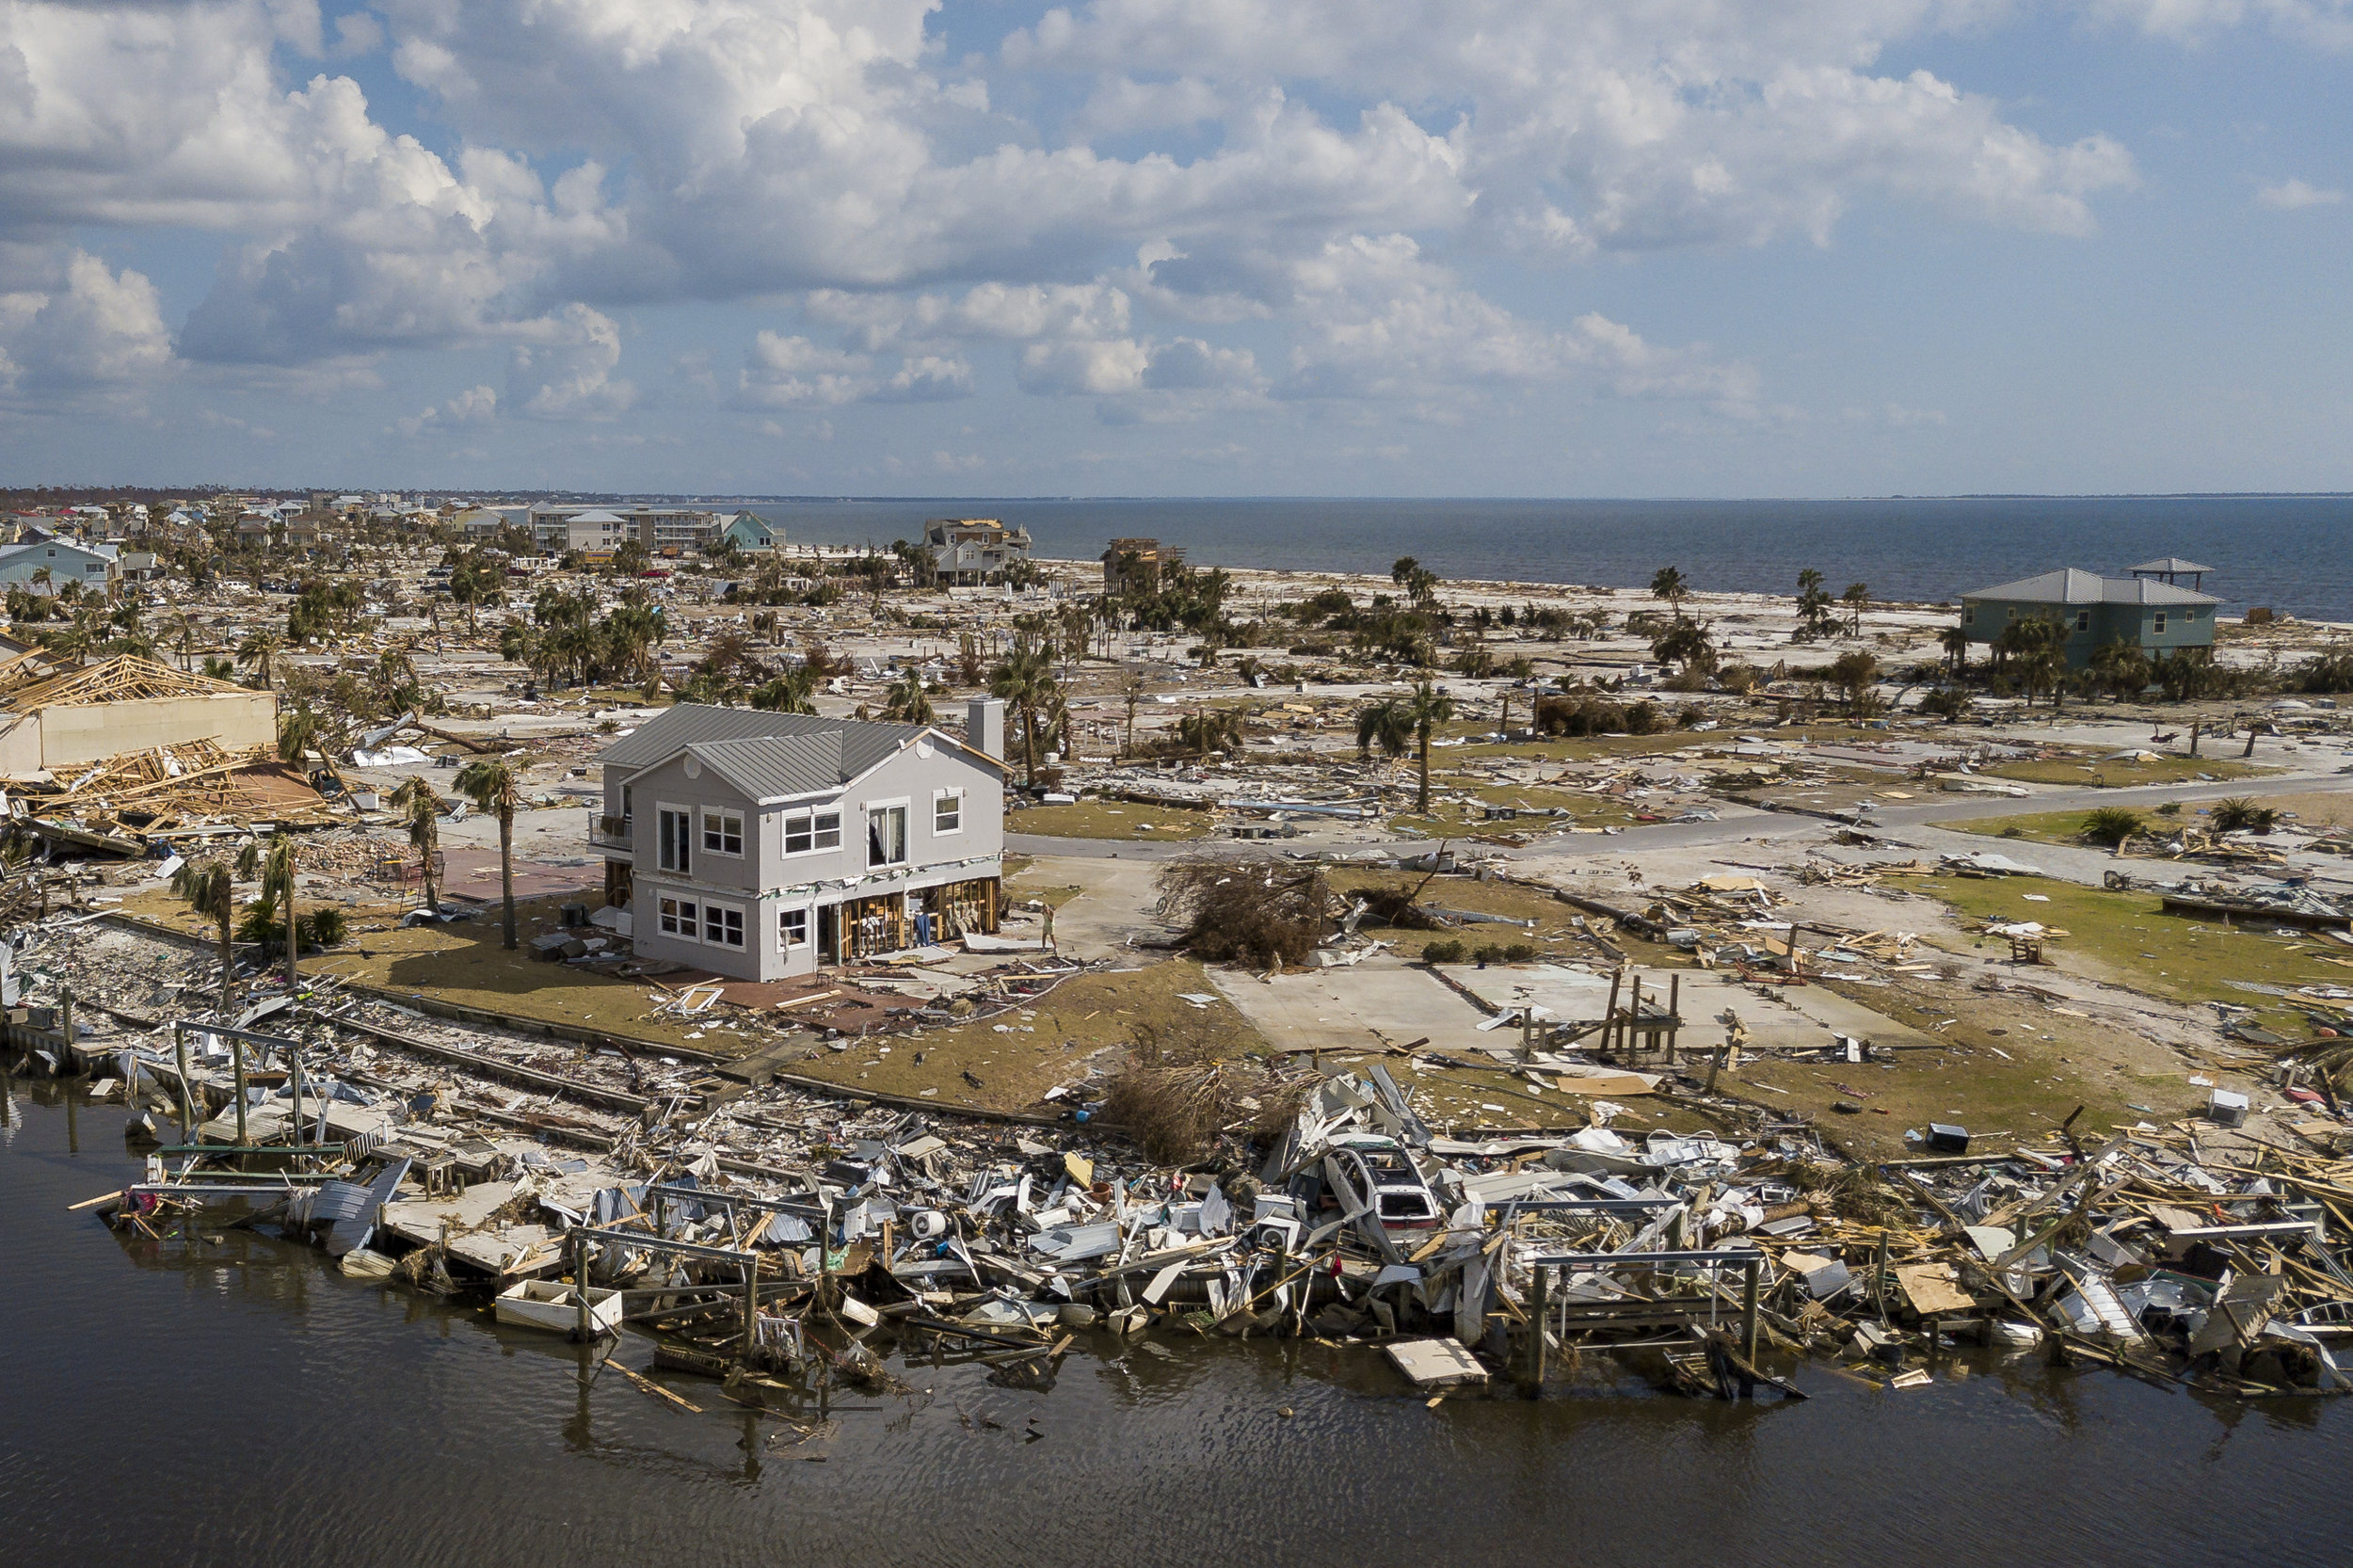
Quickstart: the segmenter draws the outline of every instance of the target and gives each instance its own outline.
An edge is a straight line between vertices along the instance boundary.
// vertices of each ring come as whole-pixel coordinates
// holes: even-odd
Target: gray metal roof
[[[2110,578],[2076,568],[2065,568],[1978,590],[1961,596],[1968,600],[2000,600],[2025,602],[2079,605],[2108,603],[2153,605],[2208,605],[2221,602],[2217,597],[2171,584],[2140,578]]]
[[[757,710],[682,704],[665,710],[598,755],[602,765],[633,773],[659,765],[688,750],[755,801],[829,791],[860,776],[931,729],[926,726],[773,712]]]
[[[2215,572],[2217,568],[2175,557],[2167,557],[2145,562],[2128,568],[2129,572],[2139,573],[2206,574]]]

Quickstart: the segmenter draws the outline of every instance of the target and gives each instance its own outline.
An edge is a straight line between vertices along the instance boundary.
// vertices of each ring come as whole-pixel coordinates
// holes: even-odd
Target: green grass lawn
[[[2063,811],[1950,821],[1932,824],[1947,830],[1985,836],[2075,846],[2088,845],[2083,836],[2091,808]],[[2138,809],[2137,813],[2153,831],[2167,832],[2192,819],[2184,815],[2161,816],[2153,809]]]
[[[1968,916],[2007,920],[2033,920],[2069,933],[2049,944],[2049,954],[2059,962],[2147,993],[2186,1002],[2220,1000],[2259,1009],[2265,1027],[2296,1036],[2312,1032],[2302,1012],[2278,1000],[2233,988],[2226,981],[2242,980],[2288,986],[2353,984],[2353,966],[2329,960],[2353,957],[2353,950],[2312,935],[2277,936],[2269,926],[2233,926],[2164,913],[2154,892],[2111,892],[2064,881],[2028,877],[1973,879],[1937,877],[1912,884]],[[1987,951],[1998,950],[2000,938],[1986,937]]]
[[[1058,837],[1157,841],[1195,840],[1206,836],[1215,824],[1214,812],[1114,801],[1084,800],[1073,804],[1040,806],[1007,813],[1004,825],[1007,832]]]
[[[2023,782],[2118,788],[2233,779],[2275,773],[2279,770],[2229,760],[2163,756],[2153,761],[2100,760],[2098,754],[2086,753],[2071,758],[1993,763],[1980,770],[1984,775]]]

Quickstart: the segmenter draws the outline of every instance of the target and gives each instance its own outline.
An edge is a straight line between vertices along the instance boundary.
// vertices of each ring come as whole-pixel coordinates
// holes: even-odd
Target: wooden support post
[[[1642,981],[1638,974],[1632,978],[1629,1000],[1625,1016],[1626,1023],[1622,1027],[1621,1041],[1630,1055],[1639,1050]]]
[[[576,1230],[571,1235],[572,1273],[577,1313],[575,1337],[584,1344],[593,1344],[596,1339],[592,1309],[588,1296],[587,1242],[584,1235]]]
[[[290,1044],[287,1049],[291,1073],[293,1142],[298,1147],[302,1143],[303,1097],[303,1074],[301,1058],[298,1050]]]
[[[1625,972],[1623,965],[1612,972],[1610,991],[1605,1013],[1605,1019],[1601,1039],[1602,1048],[1606,1053],[1612,1045],[1618,1012],[1618,1001],[1620,990]]]
[[[1719,1073],[1726,1064],[1732,1043],[1732,1033],[1728,1028],[1724,1043],[1718,1048],[1711,1060],[1705,1088],[1707,1094],[1715,1094]]]
[[[759,1260],[755,1255],[744,1268],[744,1298],[742,1353],[745,1363],[750,1363],[756,1351],[757,1339]]]
[[[193,1143],[195,1125],[193,1093],[184,1028],[181,1022],[175,1020],[172,1026],[173,1044],[180,1082],[182,1109],[183,1142]]]
[[[232,1050],[235,1105],[236,1142],[240,1147],[249,1146],[247,1120],[248,1116],[248,1079],[245,1057],[245,1041],[232,1034],[230,1038]]]
[[[1744,1346],[1746,1358],[1753,1365],[1758,1354],[1760,1324],[1759,1302],[1762,1261],[1761,1257],[1751,1259],[1746,1263],[1744,1272]]]
[[[1885,1281],[1888,1249],[1887,1232],[1881,1229],[1876,1245],[1873,1267],[1872,1289],[1875,1304],[1882,1326],[1888,1321],[1885,1293]]]
[[[1529,1322],[1531,1336],[1529,1356],[1529,1398],[1540,1398],[1546,1376],[1546,1346],[1549,1269],[1540,1264],[1534,1268],[1530,1304]]]
[[[1680,1024],[1679,1012],[1679,972],[1670,976],[1670,995],[1668,1008],[1669,1015],[1666,1057],[1667,1064],[1672,1064],[1676,1062],[1677,1043]]]
[[[73,1011],[73,995],[70,986],[61,989],[59,1015],[60,1043],[60,1068],[62,1073],[69,1074],[78,1071],[73,1057],[74,1032]]]

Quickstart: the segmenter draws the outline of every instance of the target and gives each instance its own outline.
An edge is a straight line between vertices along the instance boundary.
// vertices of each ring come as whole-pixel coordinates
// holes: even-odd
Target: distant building
[[[1028,560],[1032,541],[1025,529],[1008,526],[995,519],[938,519],[926,523],[924,544],[932,555],[939,578],[950,583],[976,583],[1002,574],[1013,562]]]
[[[650,553],[676,556],[697,550],[716,536],[726,520],[717,513],[701,509],[673,506],[567,504],[536,504],[528,510],[528,527],[540,550],[560,551],[569,548],[568,520],[581,514],[597,514],[600,531],[608,518],[628,526],[609,536],[613,543],[602,548],[616,548],[623,538],[634,538]]]
[[[784,529],[755,513],[742,512],[730,519],[719,536],[733,542],[739,550],[748,553],[763,552],[782,548],[785,541]]]
[[[39,536],[0,549],[0,588],[22,586],[36,591],[56,592],[69,581],[79,581],[87,587],[105,591],[120,577],[116,547],[111,544],[82,545],[61,537]]]
[[[1106,597],[1117,597],[1132,584],[1140,592],[1157,591],[1163,572],[1182,563],[1183,548],[1164,545],[1155,538],[1114,538],[1100,557],[1103,565],[1103,592]]]
[[[2058,623],[2065,631],[2064,651],[2071,665],[2083,668],[2096,649],[2121,638],[2159,659],[2187,648],[2209,649],[2213,646],[2215,596],[2168,581],[2166,573],[2202,575],[2212,569],[2190,563],[2159,562],[2134,568],[2134,575],[2114,578],[2074,568],[2065,568],[1962,595],[1961,625],[1971,643],[1992,644],[2014,622],[2038,618]]]

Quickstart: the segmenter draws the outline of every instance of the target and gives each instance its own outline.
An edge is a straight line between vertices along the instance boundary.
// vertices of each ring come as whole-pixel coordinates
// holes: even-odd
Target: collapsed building
[[[14,780],[47,778],[64,782],[64,773],[122,753],[205,742],[228,752],[276,744],[277,695],[176,669],[156,661],[128,654],[59,674],[50,674],[38,654],[20,656],[1,676],[33,677],[11,690],[0,691],[0,778]]]

